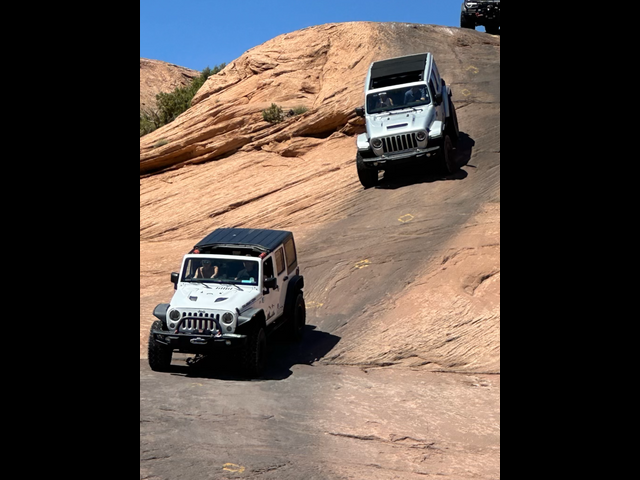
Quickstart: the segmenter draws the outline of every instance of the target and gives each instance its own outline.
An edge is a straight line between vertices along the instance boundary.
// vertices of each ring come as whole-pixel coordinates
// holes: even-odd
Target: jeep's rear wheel
[[[150,331],[148,343],[148,360],[150,367],[153,371],[159,371],[163,372],[168,370],[170,366],[172,357],[172,350],[167,346],[160,343],[156,342],[151,331],[156,330],[162,330],[162,321],[155,321],[152,325]]]
[[[455,152],[453,147],[453,143],[449,135],[445,135],[442,147],[442,155],[443,165],[449,173],[454,173],[460,169],[456,161],[456,157]]]
[[[290,340],[297,342],[301,341],[306,321],[306,309],[303,295],[300,291],[297,296],[288,320],[289,323],[288,330]]]
[[[356,157],[356,164],[358,175],[360,182],[365,189],[372,187],[376,185],[378,181],[378,170],[375,168],[369,168],[364,165],[363,156],[359,150]]]
[[[264,372],[266,364],[266,351],[267,347],[266,340],[266,334],[264,328],[258,327],[251,332],[248,337],[242,353],[242,360],[244,373],[251,378],[261,376]]]

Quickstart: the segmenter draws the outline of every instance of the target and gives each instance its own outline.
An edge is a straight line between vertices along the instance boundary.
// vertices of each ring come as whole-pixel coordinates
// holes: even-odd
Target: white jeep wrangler
[[[153,313],[157,320],[151,326],[148,347],[148,362],[153,371],[167,371],[170,367],[173,351],[196,354],[200,357],[215,351],[237,349],[244,372],[251,377],[262,376],[265,367],[267,337],[280,326],[287,328],[289,338],[296,341],[301,340],[306,318],[303,291],[304,281],[299,272],[296,249],[292,232],[279,230],[222,228],[214,231],[197,243],[183,259],[180,273],[171,273],[171,280],[176,290],[170,303],[156,305]]]
[[[365,83],[365,106],[355,108],[356,114],[365,118],[366,132],[356,136],[357,149],[356,164],[360,182],[366,188],[376,185],[379,170],[389,170],[408,162],[429,162],[432,158],[441,163],[450,174],[459,169],[455,157],[454,151],[459,135],[457,116],[451,97],[451,89],[440,76],[432,53],[422,53],[373,62],[369,68]]]

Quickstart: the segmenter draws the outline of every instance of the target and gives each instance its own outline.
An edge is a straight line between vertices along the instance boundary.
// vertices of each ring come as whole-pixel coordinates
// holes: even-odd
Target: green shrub
[[[264,120],[271,123],[279,123],[287,118],[292,117],[296,115],[302,114],[309,110],[304,106],[295,107],[291,109],[284,113],[281,107],[280,107],[273,102],[270,107],[262,111],[262,115]]]
[[[140,110],[140,137],[141,137],[172,121],[191,106],[191,101],[197,92],[205,82],[209,76],[216,74],[224,68],[227,64],[223,63],[211,69],[207,67],[202,71],[198,77],[194,78],[188,86],[184,87],[179,87],[170,93],[160,93],[156,95],[157,108],[155,111],[145,110]]]
[[[278,123],[283,121],[284,117],[283,113],[282,108],[274,103],[272,103],[270,107],[262,111],[262,115],[264,120],[271,123]]]

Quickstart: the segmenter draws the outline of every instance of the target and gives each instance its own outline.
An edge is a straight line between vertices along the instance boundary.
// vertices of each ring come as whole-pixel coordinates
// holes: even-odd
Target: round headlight
[[[371,143],[374,148],[378,149],[382,147],[382,140],[378,138],[374,139],[373,139]]]
[[[426,135],[424,131],[420,131],[416,133],[416,139],[419,141],[424,141],[426,137]]]
[[[223,313],[222,319],[223,323],[227,324],[231,324],[232,323],[234,318],[232,314],[228,312],[224,314]]]
[[[169,318],[173,320],[178,320],[180,317],[180,312],[177,310],[171,310],[169,314]]]

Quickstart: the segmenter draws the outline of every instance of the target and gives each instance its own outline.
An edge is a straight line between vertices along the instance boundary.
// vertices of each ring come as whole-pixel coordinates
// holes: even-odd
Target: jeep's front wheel
[[[158,320],[153,323],[151,327],[148,342],[148,360],[150,368],[154,371],[166,372],[170,367],[172,356],[172,349],[167,346],[155,341],[154,337],[151,331],[156,330],[162,330],[162,322]]]
[[[476,30],[475,29],[475,22],[472,18],[471,21],[467,16],[462,13],[461,12],[460,20],[460,24],[461,28],[467,28]]]
[[[266,363],[266,357],[267,349],[266,334],[264,328],[258,327],[251,332],[248,337],[242,353],[242,363],[244,373],[250,378],[259,377],[264,373]]]
[[[459,138],[459,128],[456,110],[453,101],[451,100],[451,96],[449,96],[449,103],[451,112],[450,114],[449,125],[451,125],[451,129],[450,133],[452,137],[452,142],[455,147]]]
[[[455,152],[453,147],[453,143],[449,135],[445,135],[445,137],[442,146],[442,155],[443,165],[449,173],[454,173],[458,171],[459,167],[457,163],[456,158]]]
[[[302,340],[303,333],[306,322],[306,309],[303,295],[300,291],[297,296],[291,313],[288,320],[289,322],[289,336],[290,340],[297,342]]]
[[[360,182],[365,189],[372,187],[376,185],[378,181],[378,170],[374,168],[369,168],[364,165],[363,157],[360,151],[357,151],[356,162],[357,171]]]
[[[486,33],[494,35],[498,35],[500,32],[500,28],[499,24],[487,24],[489,25],[485,25],[485,29]]]

